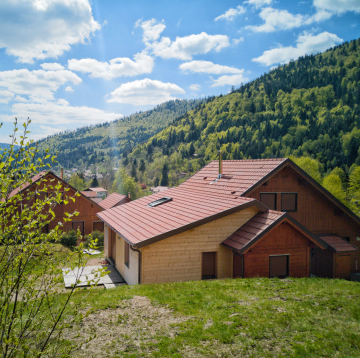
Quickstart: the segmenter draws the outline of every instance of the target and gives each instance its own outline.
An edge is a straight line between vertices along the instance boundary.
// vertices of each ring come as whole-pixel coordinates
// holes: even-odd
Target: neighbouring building
[[[55,217],[44,230],[46,232],[54,228],[59,222],[63,223],[64,231],[77,230],[78,228],[83,236],[89,234],[93,231],[103,228],[103,222],[95,215],[99,212],[103,210],[103,208],[81,193],[80,196],[75,198],[75,203],[71,200],[66,204],[57,204],[54,209]],[[38,182],[45,179],[49,182],[53,180],[50,185],[54,186],[60,183],[64,188],[69,188],[69,192],[64,190],[63,196],[64,198],[73,196],[78,191],[51,171],[43,171],[34,176],[28,184],[14,190],[10,193],[10,197],[20,192],[27,191],[36,191],[37,195],[40,197],[48,194],[43,192],[38,191],[44,187],[44,183],[37,185]],[[72,213],[75,211],[79,212],[79,216],[73,217],[73,221],[69,222],[64,222],[63,217],[64,219],[65,212]],[[47,190],[51,192],[52,188]]]
[[[169,187],[163,186],[159,186],[155,187],[151,187],[150,190],[154,193],[158,193],[169,189]]]
[[[219,161],[213,161],[179,186],[101,212],[96,215],[105,223],[105,255],[114,261],[116,267],[128,284],[180,281],[212,278],[264,276],[265,277],[307,277],[311,274],[320,276],[349,278],[351,272],[358,272],[360,224],[359,218],[310,177],[289,159],[224,161],[219,165]]]
[[[89,188],[82,191],[83,194],[89,196],[87,197],[95,198],[99,198],[103,200],[107,197],[107,190],[101,187],[98,187],[94,188]],[[96,194],[84,194],[85,192],[94,193]]]

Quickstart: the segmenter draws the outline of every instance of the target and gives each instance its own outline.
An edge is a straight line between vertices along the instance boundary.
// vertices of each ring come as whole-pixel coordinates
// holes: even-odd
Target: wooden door
[[[236,278],[243,277],[243,255],[238,255],[240,254],[233,253],[233,278]]]
[[[111,256],[110,256],[113,260],[115,264],[116,262],[116,236],[114,231],[112,229],[111,232]]]
[[[73,221],[72,224],[72,230],[78,231],[77,230],[79,229],[82,236],[84,236],[84,221]]]
[[[216,278],[216,252],[206,252],[202,253],[202,279],[209,279]]]
[[[289,260],[289,255],[278,255],[276,256],[269,256],[269,265],[270,275],[269,273],[270,278],[273,277],[277,277],[281,278],[286,277],[289,275],[289,264],[288,266]]]
[[[336,273],[335,277],[337,278],[350,279],[351,267],[351,259],[350,254],[337,254],[336,257]]]
[[[104,222],[102,221],[97,221],[93,222],[93,231],[97,231],[102,232],[104,231]]]

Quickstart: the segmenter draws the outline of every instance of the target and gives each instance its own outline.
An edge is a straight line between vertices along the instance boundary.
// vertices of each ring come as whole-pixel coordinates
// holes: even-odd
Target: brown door
[[[111,254],[110,256],[113,260],[115,264],[116,262],[116,236],[114,231],[112,229],[111,232]]]
[[[82,236],[84,236],[84,221],[75,221],[73,222],[72,223],[72,229],[76,231],[79,229],[81,233]]]
[[[97,221],[93,223],[93,231],[97,231],[102,232],[104,231],[104,222],[100,221]]]
[[[289,260],[289,256],[287,255],[279,255],[277,256],[269,256],[269,261],[270,277],[277,277],[281,278],[286,277],[289,275],[289,266],[288,264]]]
[[[216,252],[204,252],[206,253],[202,253],[202,279],[207,279],[216,278]]]
[[[351,267],[351,261],[350,254],[337,254],[336,257],[336,278],[350,279]]]
[[[233,278],[236,278],[243,277],[243,256],[235,253],[233,253]]]

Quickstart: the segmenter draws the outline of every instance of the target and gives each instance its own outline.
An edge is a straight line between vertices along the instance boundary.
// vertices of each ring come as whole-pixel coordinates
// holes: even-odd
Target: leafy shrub
[[[69,247],[71,248],[76,246],[78,241],[77,232],[74,230],[72,230],[68,232],[63,234],[61,237],[60,242],[63,246]]]
[[[96,245],[98,246],[96,247],[103,247],[104,245],[104,233],[97,231],[93,231],[91,235],[92,235],[92,239],[95,240],[97,239]],[[91,239],[90,235],[86,235],[85,238],[85,244],[84,242],[85,247],[89,247],[90,245]]]

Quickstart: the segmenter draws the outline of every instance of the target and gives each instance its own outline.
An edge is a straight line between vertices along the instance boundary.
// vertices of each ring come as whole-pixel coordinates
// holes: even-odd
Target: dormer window
[[[174,200],[170,197],[164,197],[149,203],[148,206],[150,207],[154,207],[165,203]]]

